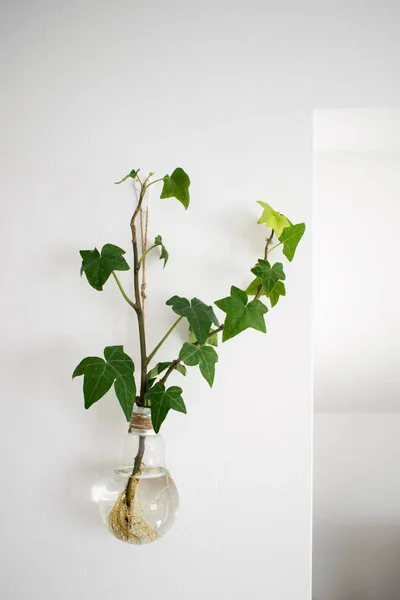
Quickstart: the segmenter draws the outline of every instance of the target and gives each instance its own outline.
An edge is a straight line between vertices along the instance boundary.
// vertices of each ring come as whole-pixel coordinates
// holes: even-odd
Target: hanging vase
[[[165,446],[161,435],[155,433],[151,423],[150,408],[135,406],[125,443],[125,447],[122,459],[105,486],[99,500],[100,511],[104,523],[110,532],[118,539],[133,544],[143,544],[153,542],[162,537],[172,526],[178,514],[179,502],[178,491],[165,463]]]

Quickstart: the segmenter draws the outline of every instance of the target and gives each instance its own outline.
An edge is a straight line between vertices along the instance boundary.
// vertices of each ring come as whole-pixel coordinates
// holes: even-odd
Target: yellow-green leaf
[[[276,211],[268,204],[261,201],[256,201],[263,209],[262,214],[258,221],[259,224],[264,224],[268,227],[274,230],[278,238],[279,238],[283,231],[285,227],[289,227],[290,223],[286,216]]]

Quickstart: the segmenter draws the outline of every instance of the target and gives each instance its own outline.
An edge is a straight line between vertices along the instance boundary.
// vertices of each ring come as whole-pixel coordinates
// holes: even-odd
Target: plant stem
[[[173,331],[175,328],[183,318],[183,316],[180,316],[174,323],[167,332],[164,336],[149,355],[147,359],[147,364],[149,364],[152,359]]]
[[[122,295],[128,304],[136,311],[137,309],[137,307],[135,303],[128,297],[119,280],[119,279],[114,271],[113,270],[112,274],[120,290]]]
[[[176,368],[181,362],[181,360],[179,357],[171,362],[171,364],[164,375],[160,380],[160,383],[165,383],[169,376]]]
[[[283,242],[279,242],[279,243],[275,245],[271,248],[270,247],[269,252],[271,252],[278,247],[283,244]]]
[[[222,323],[217,329],[210,331],[209,335],[207,336],[207,340],[213,336],[213,335],[218,334],[218,333],[223,331],[224,326]],[[200,345],[199,342],[196,342],[195,345]]]
[[[175,370],[178,365],[182,362],[180,358],[179,357],[173,361],[162,378],[160,379],[160,383],[165,383],[171,373]],[[216,329],[211,331],[207,337],[206,341],[214,335],[217,334],[223,330],[224,326],[225,325],[221,325]],[[200,346],[200,342],[195,342],[194,346]]]
[[[164,178],[161,178],[157,179],[151,182],[146,186],[149,187],[154,184],[161,181],[164,181]]]
[[[146,372],[147,359],[146,352],[146,340],[144,320],[144,315],[141,297],[139,275],[140,268],[138,250],[138,246],[136,226],[135,220],[141,208],[146,189],[146,183],[145,181],[141,188],[139,199],[131,220],[130,224],[132,235],[133,256],[134,264],[134,292],[139,333],[140,346],[141,378],[139,401],[140,405],[144,406],[146,405],[145,398]]]
[[[131,501],[131,491],[133,483],[133,480],[138,473],[140,469],[144,453],[145,447],[145,436],[139,436],[139,445],[137,454],[135,458],[133,469],[128,482],[126,489],[126,503],[128,507],[130,507]]]
[[[265,248],[264,253],[264,260],[266,261],[268,258],[269,247],[272,241],[274,235],[274,231],[273,228],[270,235],[267,239]],[[263,286],[261,283],[258,287],[254,300],[259,300],[259,299],[263,293]]]
[[[142,255],[139,260],[139,265],[142,269],[141,295],[142,301],[142,307],[145,319],[145,311],[146,289],[146,261],[148,233],[149,211],[147,206],[145,212],[145,224],[143,217],[143,206],[140,210],[140,219],[141,241],[141,249]]]
[[[268,257],[269,247],[272,242],[274,234],[274,230],[272,229],[270,236],[267,239],[265,248],[264,253],[264,260],[267,260]]]
[[[158,244],[153,244],[155,245],[150,246],[142,255],[139,260],[139,264],[141,264],[143,260],[144,260],[146,256],[150,251],[158,246]]]

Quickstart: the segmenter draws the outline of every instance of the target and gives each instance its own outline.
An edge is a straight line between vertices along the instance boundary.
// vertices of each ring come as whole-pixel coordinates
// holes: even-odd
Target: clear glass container
[[[103,522],[111,533],[120,540],[134,544],[142,544],[155,541],[164,535],[172,526],[178,514],[179,504],[179,495],[175,484],[170,475],[165,462],[165,449],[164,442],[160,434],[156,434],[152,428],[149,408],[135,407],[121,462],[115,470],[103,489],[99,499],[99,506]]]

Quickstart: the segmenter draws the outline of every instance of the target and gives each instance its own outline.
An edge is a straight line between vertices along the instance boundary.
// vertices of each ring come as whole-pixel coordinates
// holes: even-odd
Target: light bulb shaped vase
[[[153,430],[149,408],[135,406],[125,444],[125,448],[121,463],[115,470],[104,489],[99,504],[103,521],[110,532],[120,540],[134,544],[142,544],[155,541],[164,535],[172,526],[178,514],[179,502],[178,491],[165,464],[165,448],[163,438]]]

